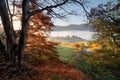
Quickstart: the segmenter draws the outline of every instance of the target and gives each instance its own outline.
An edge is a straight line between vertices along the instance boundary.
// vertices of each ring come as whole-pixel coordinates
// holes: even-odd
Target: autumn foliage
[[[56,53],[55,46],[56,44],[53,42],[47,40],[48,32],[49,34],[52,29],[50,29],[54,26],[52,22],[51,21],[50,15],[49,17],[48,15],[41,12],[42,13],[37,14],[32,17],[31,16],[29,30],[28,34],[27,45],[27,53],[38,53],[40,55],[44,54],[45,55],[50,55],[48,56],[52,55],[52,57],[56,55],[53,54]]]

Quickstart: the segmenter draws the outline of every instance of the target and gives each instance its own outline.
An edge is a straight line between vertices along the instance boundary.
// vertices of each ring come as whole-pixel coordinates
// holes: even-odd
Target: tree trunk
[[[13,50],[13,45],[17,43],[16,42],[14,31],[10,21],[10,19],[7,7],[5,0],[0,0],[0,14],[3,26],[5,34],[6,34],[6,36],[7,40],[6,38],[7,44],[11,45],[9,47],[10,52],[9,50],[10,54],[11,53],[11,57],[14,57],[12,55],[15,54],[11,51]]]
[[[27,36],[29,24],[28,14],[29,10],[29,4],[30,0],[23,0],[22,5],[22,28],[19,41],[18,49],[17,54],[18,52],[18,66],[21,67],[22,59],[23,59],[24,49],[25,49]]]
[[[9,43],[11,44],[15,44],[16,42],[14,35],[14,31],[11,25],[11,24],[8,12],[5,2],[5,0],[0,0],[0,14],[2,21],[2,22],[4,29],[7,39],[9,39]]]

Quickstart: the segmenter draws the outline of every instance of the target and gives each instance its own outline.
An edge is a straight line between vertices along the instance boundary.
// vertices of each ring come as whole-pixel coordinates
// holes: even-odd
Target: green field
[[[62,46],[57,46],[58,56],[59,54],[59,59],[64,62],[70,63],[73,62],[76,57],[76,51],[73,49],[68,47]]]
[[[86,54],[81,57],[79,57],[75,54],[78,53],[72,48],[61,45],[58,46],[57,47],[58,55],[60,60],[65,63],[70,64],[68,65],[74,66],[74,67],[86,72],[88,74],[94,79],[91,80],[120,80],[119,76],[119,72],[120,68],[119,70],[118,65],[119,63],[115,60],[117,59],[119,61],[117,57],[119,56],[115,57],[117,58],[112,60],[111,57],[106,54],[105,53],[103,57],[99,56],[101,54],[96,53]],[[115,63],[110,63],[108,62],[112,62],[111,61]],[[109,71],[108,69],[109,66]],[[117,70],[114,69],[116,68]],[[107,60],[108,59],[110,60]]]
[[[57,46],[57,49],[59,58],[61,61],[66,63],[77,68],[84,68],[86,66],[85,61],[81,56],[81,58],[76,55],[77,52],[72,48],[64,46]]]

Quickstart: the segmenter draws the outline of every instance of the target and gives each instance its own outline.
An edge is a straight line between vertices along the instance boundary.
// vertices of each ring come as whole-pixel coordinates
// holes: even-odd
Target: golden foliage
[[[41,12],[41,13],[34,15],[30,20],[30,24],[28,36],[27,43],[28,49],[27,47],[27,52],[32,53],[38,53],[39,55],[43,54],[46,55],[51,55],[52,53],[53,56],[53,53],[56,53],[55,46],[56,44],[52,42],[47,40],[47,32],[50,32],[52,27],[53,27],[53,25],[51,21],[51,18],[47,15]],[[49,54],[50,52],[51,54]]]
[[[91,44],[89,49],[94,52],[94,51],[99,50],[103,47],[98,43],[96,42]]]

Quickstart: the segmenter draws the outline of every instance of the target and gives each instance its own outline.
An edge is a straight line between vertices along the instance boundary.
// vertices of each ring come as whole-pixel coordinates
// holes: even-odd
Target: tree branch
[[[71,0],[74,2],[80,4],[78,5],[82,5],[81,6],[85,12],[88,19],[89,19],[90,15],[83,4],[80,2],[76,0]]]
[[[69,1],[67,0],[66,0],[61,3],[55,5],[47,6],[41,9],[35,10],[31,12],[28,14],[28,18],[29,18],[33,15],[42,11],[47,10],[51,8],[57,8],[57,7],[65,4]]]

